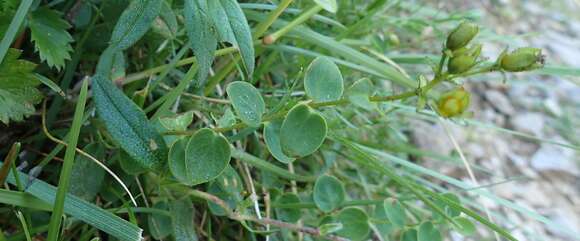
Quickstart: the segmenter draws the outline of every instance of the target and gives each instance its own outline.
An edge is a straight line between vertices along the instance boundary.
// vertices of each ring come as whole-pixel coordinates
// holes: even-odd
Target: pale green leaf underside
[[[250,84],[246,82],[236,81],[229,84],[226,90],[228,94],[228,97],[231,101],[235,111],[242,121],[249,126],[256,127],[260,126],[262,120],[262,116],[266,110],[264,101],[259,91],[255,87]]]
[[[324,102],[337,100],[341,98],[344,90],[342,74],[336,64],[328,58],[324,57],[318,57],[312,62],[308,68],[306,75],[304,79],[304,83],[306,94],[316,102]]]

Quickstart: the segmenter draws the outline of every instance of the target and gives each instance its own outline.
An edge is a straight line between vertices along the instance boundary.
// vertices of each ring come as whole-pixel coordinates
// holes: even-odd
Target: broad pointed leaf
[[[167,157],[167,147],[165,141],[152,124],[150,124],[142,110],[109,80],[101,75],[97,74],[92,79],[92,88],[97,111],[111,135],[135,162],[135,166],[147,169],[157,169],[163,166]]]

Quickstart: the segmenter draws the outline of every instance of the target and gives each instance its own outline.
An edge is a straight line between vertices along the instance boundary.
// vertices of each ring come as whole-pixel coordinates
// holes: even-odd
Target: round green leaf
[[[344,202],[345,196],[345,190],[343,184],[336,178],[332,176],[327,175],[323,175],[318,178],[315,184],[313,194],[313,198],[316,205],[320,210],[326,212],[330,212],[334,210],[340,206]]]
[[[343,82],[343,78],[339,69],[334,62],[326,57],[318,57],[309,65],[304,81],[306,94],[316,102],[321,102],[332,101],[340,99],[344,91]]]
[[[430,222],[426,222],[422,224],[421,224],[418,231],[418,241],[442,241],[442,237],[441,234],[437,228]]]
[[[263,99],[258,90],[252,85],[246,82],[239,81],[235,81],[228,85],[226,91],[236,113],[239,116],[243,123],[247,124],[248,126],[257,127],[261,124],[262,116],[265,112],[265,104]]]
[[[332,13],[336,13],[338,9],[338,5],[336,0],[314,0],[314,2],[321,6],[324,9]]]
[[[398,201],[394,199],[391,198],[384,201],[384,205],[385,211],[389,220],[393,224],[401,228],[405,226],[406,218],[405,210],[401,203]]]
[[[342,224],[343,228],[336,233],[339,235],[348,238],[354,241],[361,240],[365,239],[368,235],[370,231],[370,227],[368,221],[368,217],[366,213],[362,210],[358,208],[345,208],[338,214],[336,219]]]
[[[322,145],[327,133],[327,126],[325,118],[319,114],[305,104],[299,104],[291,109],[284,120],[280,131],[281,139],[281,145],[284,152],[288,155],[295,157],[303,157],[311,154],[317,150]]]
[[[453,225],[453,228],[458,232],[464,235],[468,236],[474,234],[476,230],[476,228],[473,222],[467,218],[463,217],[458,217],[454,218],[456,225]]]
[[[237,195],[239,196],[243,189],[241,179],[237,172],[229,165],[227,165],[227,166],[221,175],[214,180],[220,187],[224,191],[233,195]]]
[[[188,139],[182,139],[173,144],[169,153],[169,164],[170,170],[175,177],[181,182],[188,185],[194,185],[206,182],[215,178],[221,174],[228,165],[231,156],[229,142],[222,136],[209,129],[205,128],[200,130]]]
[[[266,122],[263,132],[264,139],[267,147],[270,152],[275,159],[283,163],[289,163],[295,160],[295,158],[289,157],[283,152],[280,142],[280,136],[279,136],[282,123],[281,121]]]
[[[276,208],[276,213],[278,218],[283,221],[293,223],[297,222],[301,217],[301,210],[296,208]],[[302,202],[296,194],[292,193],[285,193],[277,197],[275,203],[278,204],[294,204]]]
[[[417,235],[418,237],[417,230],[415,229],[407,229],[409,230],[405,230],[401,236],[401,241],[417,241],[418,239]]]

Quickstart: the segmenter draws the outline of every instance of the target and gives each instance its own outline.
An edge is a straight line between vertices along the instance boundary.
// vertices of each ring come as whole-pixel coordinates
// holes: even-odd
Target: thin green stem
[[[47,241],[57,241],[60,230],[61,219],[64,212],[64,205],[65,199],[70,182],[70,177],[74,161],[78,139],[80,133],[87,96],[88,88],[88,81],[86,78],[83,82],[75,111],[72,125],[70,138],[65,152],[65,156],[59,180],[57,192],[52,215],[50,220]]]
[[[256,40],[260,38],[267,30],[279,17],[285,10],[293,1],[294,0],[283,0],[278,4],[277,8],[272,11],[267,17],[265,21],[261,21],[256,27],[254,33],[254,40]]]
[[[2,62],[19,29],[23,22],[31,6],[34,1],[32,0],[22,0],[13,18],[0,43],[0,63]]]
[[[264,170],[268,171],[278,176],[286,179],[298,181],[303,182],[312,182],[316,180],[316,177],[312,176],[303,176],[292,173],[284,169],[274,165],[264,160],[249,154],[241,150],[235,149],[237,148],[232,148],[232,157],[236,158],[248,164],[258,168]]]
[[[274,33],[266,37],[270,38],[270,42],[272,43],[293,29],[297,26],[303,23],[322,10],[322,6],[316,5],[311,8],[305,11],[300,15],[292,21],[285,26]]]

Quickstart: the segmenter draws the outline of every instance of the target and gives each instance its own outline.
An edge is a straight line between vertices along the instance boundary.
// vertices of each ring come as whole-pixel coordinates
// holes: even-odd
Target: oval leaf
[[[264,140],[268,149],[274,158],[279,161],[283,163],[288,163],[293,162],[296,158],[288,157],[282,150],[280,139],[280,131],[282,123],[281,121],[272,121],[274,122],[269,122],[265,124],[263,132]]]
[[[235,111],[242,121],[244,123],[252,127],[256,127],[260,126],[262,120],[262,116],[265,112],[265,104],[263,99],[259,91],[255,87],[250,84],[246,82],[236,81],[229,84],[226,90],[228,96],[231,101]]]
[[[151,169],[157,169],[163,166],[167,157],[167,149],[165,141],[153,125],[150,124],[142,110],[137,107],[135,103],[131,100],[109,80],[99,73],[92,78],[92,89],[97,111],[100,117],[103,121],[107,129],[113,138],[127,153],[135,162],[131,164],[140,168]]]
[[[287,115],[282,124],[280,133],[281,137],[281,145],[284,152],[290,156],[301,157],[309,155],[316,151],[322,144],[327,134],[327,126],[325,118],[304,104],[299,104],[292,108]]]
[[[186,31],[194,52],[199,66],[198,79],[198,86],[203,86],[206,80],[214,58],[214,53],[217,47],[217,35],[213,21],[207,13],[209,12],[207,4],[207,1],[193,0],[188,1],[184,1],[184,9],[183,13],[186,22],[185,27]]]
[[[336,219],[342,224],[343,228],[336,233],[339,235],[348,238],[354,241],[361,240],[365,239],[368,235],[370,231],[370,227],[368,221],[368,217],[366,213],[362,210],[358,208],[345,208],[338,214]]]
[[[131,1],[131,4],[124,11],[120,17],[112,33],[110,41],[110,46],[117,50],[125,50],[131,46],[141,38],[149,29],[153,21],[157,16],[161,8],[162,0],[139,0],[137,1]]]
[[[343,82],[343,78],[339,69],[334,62],[326,57],[318,57],[309,65],[304,81],[306,94],[316,102],[321,102],[332,101],[340,99],[344,91]]]
[[[395,225],[401,228],[405,227],[406,217],[405,210],[404,208],[400,202],[394,199],[389,199],[385,200],[384,205],[385,211],[390,222]]]
[[[441,234],[437,228],[430,222],[426,222],[422,224],[421,224],[418,231],[418,241],[442,241],[442,237]]]
[[[230,147],[228,141],[222,136],[209,129],[204,128],[200,130],[188,139],[183,139],[175,143],[171,148],[169,155],[169,164],[170,170],[175,177],[181,182],[188,185],[194,185],[206,182],[215,178],[221,174],[227,166],[230,160]]]
[[[336,13],[338,9],[338,5],[336,1],[337,0],[314,0],[315,4],[316,3],[324,9],[332,13]]]
[[[318,178],[315,184],[313,194],[313,198],[316,205],[319,209],[325,212],[330,212],[334,210],[340,206],[344,202],[345,198],[345,190],[343,184],[336,178],[332,176],[327,175],[323,175]]]

